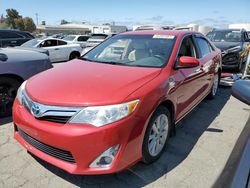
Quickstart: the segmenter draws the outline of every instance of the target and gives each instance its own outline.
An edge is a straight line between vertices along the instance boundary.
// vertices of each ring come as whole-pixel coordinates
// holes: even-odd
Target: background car
[[[21,47],[30,48],[32,51],[32,48],[41,48],[45,49],[49,51],[49,57],[51,62],[56,62],[67,61],[76,58],[80,57],[80,55],[82,51],[82,49],[79,44],[74,44],[61,39],[49,38],[45,38],[47,39],[40,40],[34,39],[27,42],[21,45]]]
[[[102,174],[118,172],[134,164],[140,160],[148,164],[153,162],[159,158],[163,152],[170,135],[174,133],[175,125],[199,103],[207,96],[212,99],[216,96],[221,72],[221,52],[205,37],[199,33],[184,31],[141,31],[124,33],[110,38],[97,46],[82,57],[40,74],[22,84],[19,91],[13,107],[14,133],[15,139],[29,151],[44,160],[73,174]]]
[[[250,163],[249,159],[250,153],[250,133],[249,129],[250,123],[250,119],[249,119],[246,126],[246,130],[243,130],[245,137],[245,139],[240,141],[246,144],[243,145],[245,145],[244,149],[241,154],[237,154],[237,157],[234,157],[234,160],[238,159],[239,162],[234,164],[237,165],[237,170],[233,170],[232,166],[231,165],[229,170],[229,168],[225,170],[225,175],[227,175],[231,173],[234,173],[233,180],[230,176],[231,182],[231,187],[244,187],[249,188],[250,186],[250,180],[249,182],[250,174]],[[232,95],[241,101],[249,105],[250,105],[250,80],[239,80],[234,83],[234,84],[232,88]]]
[[[11,114],[12,105],[17,92],[17,90],[23,81],[40,72],[48,69],[52,67],[52,66],[47,55],[42,53],[37,52],[18,49],[12,48],[2,48],[0,51],[0,118]]]
[[[224,69],[229,68],[233,69],[239,72],[242,71],[242,68],[247,59],[248,53],[247,47],[250,43],[250,37],[249,39],[248,34],[245,30],[233,29],[219,29],[221,30],[216,29],[208,33],[207,36],[215,45],[217,48],[221,49],[222,53],[222,65]]]
[[[86,46],[83,50],[81,54],[82,55],[84,55],[85,54],[96,46],[104,41],[109,38],[116,35],[117,34],[92,34],[90,38],[87,41]]]
[[[19,46],[24,43],[30,40],[35,38],[28,32],[16,30],[5,30],[1,29],[0,32],[0,47],[15,46]]]
[[[92,34],[91,36],[87,41],[86,47],[93,47],[99,44],[105,40],[115,35],[116,34],[107,34],[101,33],[99,34]]]
[[[77,44],[81,44],[79,45],[83,48],[86,47],[87,41],[90,37],[89,35],[68,35],[63,38],[65,41],[71,42]]]

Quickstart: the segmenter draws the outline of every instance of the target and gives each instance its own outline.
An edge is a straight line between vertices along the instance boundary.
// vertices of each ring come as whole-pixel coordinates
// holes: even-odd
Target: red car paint
[[[180,69],[175,69],[176,58],[180,44],[184,36],[200,34],[186,31],[141,31],[139,32],[129,32],[121,35],[171,35],[176,36],[176,41],[170,57],[166,66],[161,68],[152,68],[121,66],[88,62],[84,62],[81,60],[74,60],[59,67],[49,70],[34,77],[28,80],[26,87],[26,91],[30,98],[37,102],[48,105],[63,106],[96,106],[117,104],[137,99],[141,100],[140,101],[137,108],[131,115],[113,123],[100,127],[96,127],[86,124],[74,124],[68,123],[64,124],[38,120],[23,106],[22,106],[16,98],[13,109],[13,116],[15,127],[14,137],[20,143],[30,152],[42,159],[73,174],[102,174],[118,172],[138,162],[142,157],[142,144],[146,128],[150,118],[153,113],[158,106],[163,103],[167,103],[173,115],[173,121],[176,123],[182,118],[205,97],[210,92],[213,81],[213,76],[220,71],[221,63],[221,57],[220,50],[214,47],[214,51],[199,59],[199,67]],[[72,164],[53,157],[40,151],[32,146],[22,138],[17,130],[17,127],[21,129],[28,135],[45,144],[71,152],[76,162]],[[89,166],[103,151],[117,144],[121,144],[112,166],[105,168],[90,168]]]

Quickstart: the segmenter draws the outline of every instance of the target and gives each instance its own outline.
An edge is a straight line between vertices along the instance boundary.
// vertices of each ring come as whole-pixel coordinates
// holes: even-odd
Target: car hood
[[[49,56],[49,54],[48,50],[40,48],[34,47],[27,47],[17,46],[13,48],[16,48],[14,49],[28,50],[37,52],[42,53],[43,53]]]
[[[223,51],[223,50],[227,50],[234,47],[239,46],[242,44],[239,42],[213,42],[215,46]]]
[[[23,62],[32,61],[43,60],[47,60],[48,58],[48,56],[42,53],[38,53],[38,52],[25,49],[20,49],[13,47],[9,47],[7,48],[0,48],[0,53],[6,54],[8,57],[7,63],[8,62],[18,62],[22,61]]]
[[[44,72],[37,75],[28,80],[26,87],[27,94],[35,101],[46,105],[65,106],[90,106],[114,104],[123,102],[126,97],[142,86],[156,77],[161,72],[161,68],[149,68],[104,64],[84,61],[80,60],[74,60],[57,67]]]

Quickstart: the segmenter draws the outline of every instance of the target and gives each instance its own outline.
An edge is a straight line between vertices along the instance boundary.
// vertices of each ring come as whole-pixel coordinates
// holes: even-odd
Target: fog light
[[[105,151],[99,156],[91,163],[90,168],[101,168],[99,167],[103,168],[111,166],[117,153],[119,149],[120,144],[115,146],[111,147]]]

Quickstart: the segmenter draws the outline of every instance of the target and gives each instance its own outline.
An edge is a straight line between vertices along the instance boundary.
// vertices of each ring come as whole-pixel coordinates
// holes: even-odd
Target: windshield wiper
[[[94,62],[96,61],[83,57],[79,58],[82,60],[93,62]]]
[[[120,63],[112,61],[98,61],[98,62],[107,64],[118,65],[126,65],[124,63]]]

